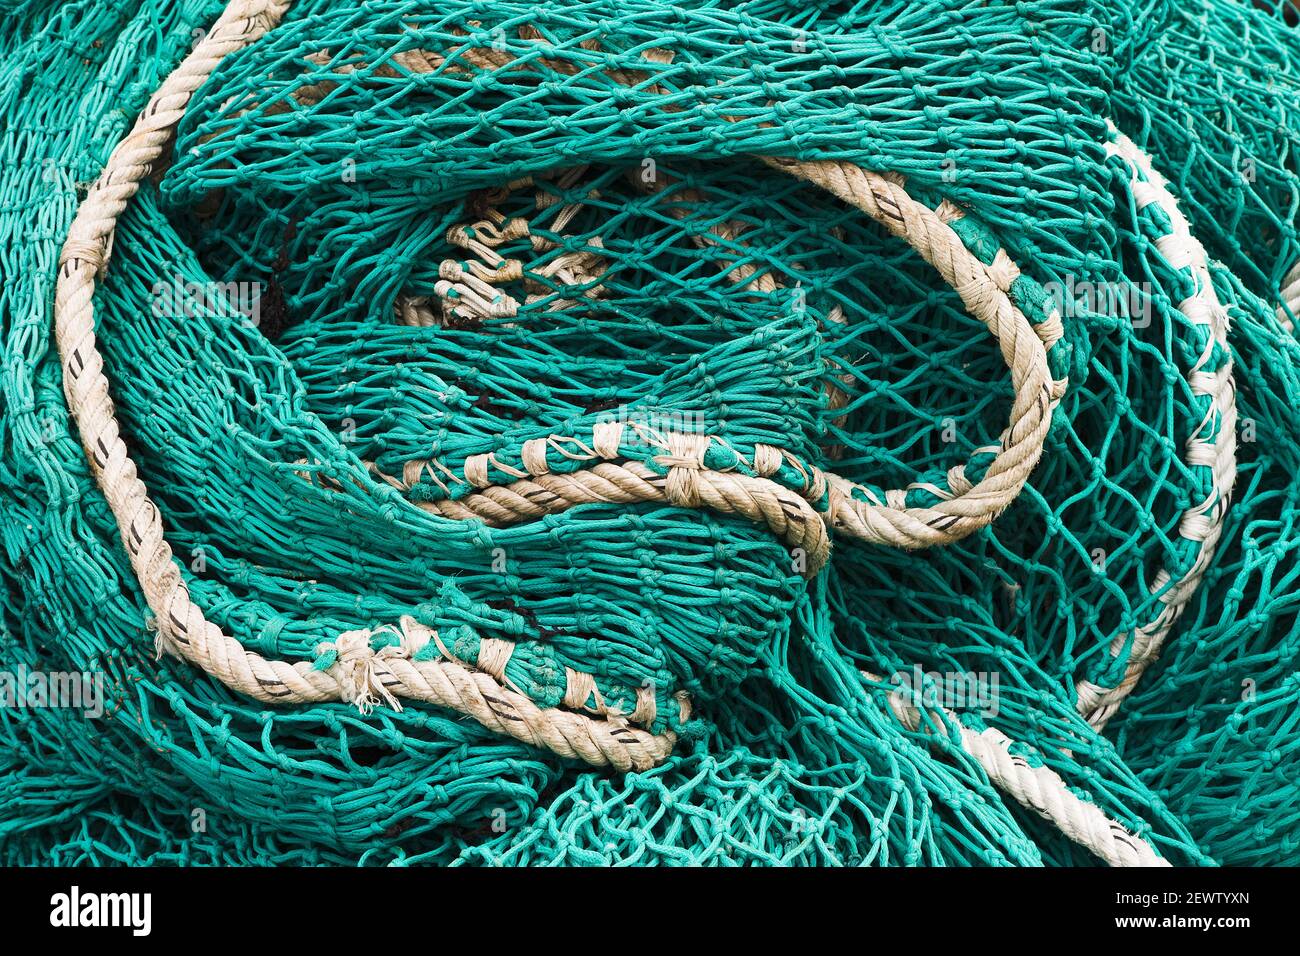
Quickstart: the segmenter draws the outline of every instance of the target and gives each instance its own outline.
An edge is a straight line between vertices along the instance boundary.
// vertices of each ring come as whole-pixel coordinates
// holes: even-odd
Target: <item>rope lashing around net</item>
[[[976,760],[996,787],[1051,824],[1072,840],[1113,867],[1169,867],[1170,863],[1158,855],[1149,843],[1106,815],[1099,807],[1074,793],[1057,773],[1045,765],[1034,766],[1013,751],[1016,743],[993,727],[976,730],[966,726],[950,711],[944,708],[927,707],[928,717],[899,689],[888,695],[890,711],[908,730],[925,732],[932,737],[943,734],[949,725],[955,730],[960,747]],[[863,676],[872,683],[883,684],[883,678],[864,671]]]
[[[810,577],[824,566],[832,548],[825,523],[810,502],[826,495],[826,483],[813,474],[802,495],[765,477],[786,461],[780,450],[761,445],[755,456],[756,475],[705,467],[704,456],[715,439],[706,435],[642,430],[643,441],[660,447],[652,461],[663,469],[662,473],[640,462],[625,459],[619,448],[624,431],[636,428],[620,422],[597,423],[589,440],[554,435],[525,442],[519,452],[525,469],[517,469],[493,455],[475,455],[465,462],[463,477],[433,461],[408,462],[402,479],[373,470],[378,478],[405,491],[423,474],[444,487],[443,477],[457,484],[470,484],[476,491],[460,498],[416,502],[423,509],[454,519],[480,519],[493,526],[505,526],[559,512],[580,504],[658,502],[686,508],[706,508],[763,523],[790,547],[803,550]],[[553,472],[546,459],[549,450],[575,462],[597,462],[592,467],[567,473]],[[509,483],[495,483],[489,477],[489,465],[515,479]]]
[[[480,638],[471,667],[452,651],[435,630],[409,615],[402,615],[396,627],[357,630],[341,633],[333,640],[320,643],[315,649],[318,656],[315,667],[339,668],[343,700],[356,704],[363,713],[368,713],[381,701],[398,712],[403,708],[390,689],[394,684],[393,674],[379,668],[407,660],[422,661],[430,649],[437,650],[445,660],[439,662],[463,664],[464,669],[486,674],[517,694],[524,695],[504,673],[518,645],[513,641],[495,638]],[[575,711],[586,708],[610,719],[622,717],[632,724],[647,726],[653,723],[657,715],[657,705],[652,688],[646,685],[635,688],[635,706],[631,713],[620,714],[605,700],[597,686],[595,676],[565,666],[564,708]],[[678,694],[679,720],[684,723],[689,716],[689,698],[684,694]],[[398,643],[385,642],[376,650],[371,648],[373,640],[391,635]],[[500,701],[489,699],[489,703],[496,704]]]
[[[1112,659],[1128,652],[1123,678],[1114,687],[1105,687],[1083,678],[1076,683],[1078,709],[1098,731],[1104,728],[1156,657],[1209,567],[1223,528],[1236,475],[1236,398],[1228,340],[1228,314],[1215,291],[1205,251],[1191,232],[1164,180],[1137,146],[1112,126],[1113,141],[1106,143],[1107,153],[1122,160],[1130,174],[1130,191],[1139,214],[1153,207],[1161,211],[1168,221],[1156,223],[1161,233],[1154,247],[1170,266],[1184,273],[1193,292],[1176,305],[1179,312],[1192,324],[1205,330],[1204,344],[1187,376],[1192,395],[1202,399],[1206,408],[1185,442],[1188,469],[1209,479],[1203,499],[1193,501],[1178,524],[1179,535],[1193,545],[1194,553],[1184,569],[1161,568],[1149,586],[1159,605],[1151,617],[1132,630],[1117,633],[1108,647]]]

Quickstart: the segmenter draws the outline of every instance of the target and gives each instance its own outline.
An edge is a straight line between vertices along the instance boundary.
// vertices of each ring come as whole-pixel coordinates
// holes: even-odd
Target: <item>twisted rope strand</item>
[[[1138,210],[1155,205],[1168,216],[1171,230],[1157,241],[1157,249],[1167,262],[1190,273],[1194,292],[1176,306],[1190,322],[1207,327],[1211,334],[1187,377],[1193,394],[1210,397],[1212,405],[1205,419],[1193,429],[1186,442],[1186,457],[1190,465],[1210,468],[1211,486],[1204,498],[1187,508],[1179,525],[1179,534],[1197,545],[1196,555],[1183,577],[1172,584],[1173,574],[1162,568],[1150,587],[1159,594],[1160,609],[1153,618],[1134,630],[1120,632],[1112,639],[1108,653],[1117,658],[1131,642],[1124,675],[1115,687],[1107,688],[1083,678],[1076,682],[1077,708],[1097,730],[1102,730],[1136,686],[1147,667],[1157,658],[1161,647],[1195,593],[1209,565],[1223,531],[1236,474],[1236,393],[1227,338],[1228,316],[1215,291],[1204,248],[1197,242],[1162,176],[1153,167],[1149,158],[1128,138],[1111,126],[1115,139],[1107,145],[1108,154],[1120,157],[1131,170],[1131,187]]]
[[[993,727],[978,731],[965,726],[952,712],[944,708],[931,709],[932,723],[923,721],[920,709],[905,701],[902,694],[895,692],[888,697],[891,711],[909,730],[937,734],[947,723],[957,730],[962,748],[978,762],[996,787],[1054,826],[1075,843],[1087,849],[1113,867],[1169,867],[1170,863],[1158,855],[1149,843],[1106,815],[1099,807],[1075,794],[1058,774],[1045,765],[1032,766],[1022,757],[1012,753],[1015,742]],[[880,677],[864,671],[863,675],[872,682],[884,683]]]
[[[768,158],[765,162],[820,187],[856,207],[909,243],[958,294],[971,313],[984,322],[997,340],[1013,379],[1015,398],[1000,450],[982,480],[929,508],[904,508],[865,502],[844,495],[831,517],[833,528],[870,542],[908,549],[951,543],[987,525],[1015,499],[1041,456],[1055,406],[1063,395],[1066,383],[1054,381],[1049,373],[1044,342],[1002,287],[1010,282],[1004,273],[1001,284],[964,244],[940,214],[913,200],[903,186],[878,173],[839,161],[802,161]]]

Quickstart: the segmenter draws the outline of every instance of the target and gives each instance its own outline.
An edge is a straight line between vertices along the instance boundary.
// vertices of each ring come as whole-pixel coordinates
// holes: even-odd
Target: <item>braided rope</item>
[[[1040,458],[1056,404],[1064,393],[1065,383],[1054,381],[1048,369],[1045,340],[1039,334],[1059,336],[1059,318],[1037,331],[1011,301],[1007,291],[1019,272],[1004,254],[992,268],[979,261],[939,213],[915,201],[900,184],[883,175],[841,161],[798,161],[768,158],[765,162],[822,188],[866,213],[912,246],[960,296],[968,311],[985,323],[998,342],[1012,376],[1015,398],[1000,450],[980,482],[959,484],[950,498],[929,508],[902,508],[889,501],[873,504],[842,495],[830,514],[831,526],[861,540],[908,549],[951,543],[989,524],[1018,494]]]
[[[1090,851],[1112,867],[1169,867],[1170,863],[1158,855],[1149,843],[1106,815],[1099,807],[1075,794],[1058,774],[1045,765],[1032,766],[1022,757],[1011,752],[1016,743],[994,727],[976,731],[963,725],[951,711],[941,708],[929,710],[933,723],[923,721],[920,709],[908,703],[902,693],[889,694],[890,709],[901,723],[914,733],[922,729],[934,735],[944,728],[945,721],[957,730],[961,747],[978,762],[994,785],[1019,803],[1053,825],[1074,842]],[[883,684],[882,679],[867,672],[862,673],[868,680]]]
[[[1190,227],[1163,179],[1140,148],[1112,127],[1116,137],[1106,145],[1108,153],[1123,160],[1130,170],[1130,186],[1138,211],[1154,204],[1168,216],[1171,230],[1155,242],[1158,253],[1172,266],[1189,274],[1194,292],[1176,306],[1186,319],[1209,330],[1205,346],[1187,375],[1192,394],[1210,398],[1209,410],[1186,441],[1187,464],[1210,470],[1210,491],[1185,511],[1179,525],[1179,535],[1197,545],[1196,557],[1183,577],[1175,582],[1169,570],[1161,568],[1151,585],[1152,593],[1159,593],[1160,608],[1154,616],[1134,630],[1118,633],[1111,641],[1109,652],[1115,658],[1129,648],[1125,674],[1116,687],[1105,688],[1083,678],[1076,683],[1078,709],[1098,731],[1104,727],[1136,685],[1147,667],[1154,661],[1208,568],[1222,532],[1236,473],[1236,396],[1227,339],[1228,315],[1215,292],[1204,249],[1190,233]]]

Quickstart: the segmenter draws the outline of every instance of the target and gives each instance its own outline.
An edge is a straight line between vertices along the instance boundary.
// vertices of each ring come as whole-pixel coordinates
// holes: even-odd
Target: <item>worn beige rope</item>
[[[929,508],[904,508],[889,499],[902,495],[887,495],[885,502],[865,502],[843,493],[829,512],[832,527],[869,542],[911,549],[954,542],[987,525],[1015,499],[1040,458],[1055,406],[1064,393],[1065,383],[1051,379],[1045,349],[1062,334],[1057,316],[1037,330],[1011,301],[1007,291],[1020,272],[1002,250],[991,267],[979,261],[939,213],[914,200],[896,179],[843,162],[766,158],[766,163],[818,186],[858,208],[911,245],[959,295],[969,311],[984,323],[999,343],[1016,391],[1009,424],[1002,437],[1002,445],[983,479],[972,485],[958,472],[953,497]]]

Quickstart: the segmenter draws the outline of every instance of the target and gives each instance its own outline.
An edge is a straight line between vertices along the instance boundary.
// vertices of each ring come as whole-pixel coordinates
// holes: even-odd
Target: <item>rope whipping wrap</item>
[[[1291,350],[1277,289],[1233,258],[1222,190],[1185,172],[1210,156],[1165,134],[1188,113],[1225,143],[1257,134],[1226,122],[1212,100],[1150,96],[1170,52],[1245,24],[1284,51],[1283,13],[1208,4],[1199,20],[1162,7],[931,4],[922,9],[786,10],[779,4],[471,9],[388,2],[359,10],[304,0],[255,43],[214,3],[121,12],[24,4],[8,33],[8,116],[54,130],[33,157],[24,214],[4,216],[13,250],[7,287],[4,446],[6,659],[36,669],[74,666],[106,674],[115,702],[102,722],[52,708],[2,711],[6,854],[78,861],[1041,863],[1284,860],[1296,853],[1287,779],[1288,617]],[[1239,191],[1245,206],[1285,224],[1285,161]],[[1286,114],[1289,87],[1200,62],[1196,68]],[[987,709],[926,701],[954,676],[1000,683]],[[59,336],[69,372],[52,356],[55,259],[66,235],[57,324],[81,301],[81,333]],[[215,37],[229,48],[204,81],[174,65]],[[46,72],[93,122],[39,110]],[[73,29],[102,42],[51,63],[43,38]],[[146,604],[162,645],[203,665],[147,659]],[[144,106],[188,74],[193,101]],[[270,709],[245,700],[284,687],[306,699]],[[259,323],[231,304],[245,286],[261,291]],[[1249,253],[1268,277],[1285,250],[1267,242]],[[1142,144],[1151,162],[1106,130],[1107,115]],[[187,827],[198,806],[220,841]],[[921,702],[896,704],[900,679]]]

